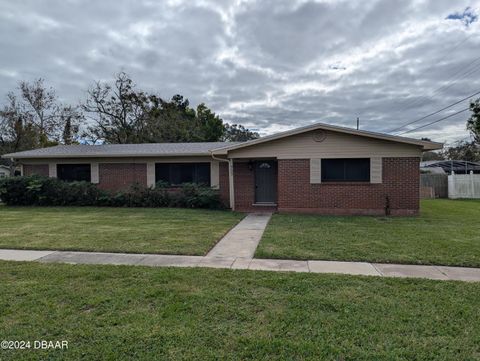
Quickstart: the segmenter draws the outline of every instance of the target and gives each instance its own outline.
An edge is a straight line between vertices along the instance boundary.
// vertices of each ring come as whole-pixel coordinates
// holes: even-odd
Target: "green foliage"
[[[200,208],[219,209],[222,205],[217,191],[209,187],[199,185],[195,183],[187,183],[182,185],[179,199],[180,197],[181,206],[188,208]]]
[[[5,178],[0,181],[0,199],[8,205],[27,206],[63,206],[67,205],[86,206],[97,205],[100,199],[107,196],[106,193],[100,190],[93,184],[86,182],[75,182],[67,183],[54,178],[35,176],[29,177],[13,177]]]
[[[223,207],[217,190],[195,184],[185,184],[178,190],[172,191],[167,188],[165,183],[159,182],[155,188],[147,188],[135,183],[128,191],[123,192],[111,193],[98,189],[95,185],[88,182],[64,182],[55,178],[36,176],[28,177],[11,177],[0,180],[0,199],[8,205],[15,206],[99,206],[122,207],[178,207],[218,209]]]
[[[442,153],[443,159],[457,160],[476,161],[480,161],[480,146],[473,142],[460,141],[456,143],[456,145],[450,147],[445,149]]]
[[[241,125],[235,124],[231,125],[227,123],[225,125],[225,130],[221,140],[226,141],[230,141],[234,142],[241,141],[246,141],[256,139],[260,137],[258,133],[250,130]]]
[[[475,101],[470,103],[470,109],[472,113],[471,117],[468,119],[467,124],[467,128],[470,132],[473,137],[476,144],[480,146],[480,98]]]
[[[211,110],[203,103],[199,104],[196,109],[190,107],[189,101],[181,95],[175,95],[169,100],[165,100],[155,94],[148,93],[138,89],[128,74],[122,72],[117,74],[113,84],[97,82],[88,92],[87,100],[83,105],[83,110],[92,116],[95,121],[83,135],[93,141],[99,140],[113,144],[144,143],[173,142],[213,142],[222,140],[229,141],[241,141],[258,138],[259,135],[239,125],[224,124],[222,119]]]

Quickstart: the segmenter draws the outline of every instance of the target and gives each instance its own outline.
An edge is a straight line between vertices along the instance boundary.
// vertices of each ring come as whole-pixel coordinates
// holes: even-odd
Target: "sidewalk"
[[[254,254],[272,214],[270,213],[258,214],[253,213],[249,214],[226,234],[213,248],[207,255],[209,257],[223,257],[246,258],[253,258]]]
[[[35,261],[49,263],[92,264],[119,265],[135,265],[165,267],[202,267],[251,270],[276,271],[286,271],[312,273],[335,273],[342,274],[387,277],[404,277],[423,278],[437,280],[455,280],[480,282],[480,268],[472,268],[436,266],[386,264],[359,262],[320,261],[316,260],[306,261],[244,258],[238,257],[225,257],[137,254],[85,252],[53,251],[6,250],[0,248],[0,260],[23,261]]]

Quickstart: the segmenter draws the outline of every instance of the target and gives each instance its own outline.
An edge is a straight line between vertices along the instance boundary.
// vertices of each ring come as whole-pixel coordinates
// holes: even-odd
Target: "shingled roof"
[[[73,158],[96,157],[106,157],[157,156],[206,156],[210,155],[209,151],[213,149],[239,144],[239,142],[203,142],[201,143],[160,143],[138,144],[119,144],[97,145],[62,145],[51,147],[12,153],[3,155],[3,158],[14,158],[18,159],[27,158]]]

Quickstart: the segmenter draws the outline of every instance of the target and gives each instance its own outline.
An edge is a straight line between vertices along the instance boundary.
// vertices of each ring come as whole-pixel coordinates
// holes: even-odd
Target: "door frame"
[[[253,166],[254,175],[253,179],[254,185],[254,204],[264,204],[273,205],[277,203],[278,195],[278,164],[276,159],[258,159],[253,161],[254,168]],[[271,184],[274,190],[274,195],[272,201],[258,201],[257,171],[257,164],[267,162],[272,164],[273,171],[274,177],[273,175],[272,179],[273,184]]]

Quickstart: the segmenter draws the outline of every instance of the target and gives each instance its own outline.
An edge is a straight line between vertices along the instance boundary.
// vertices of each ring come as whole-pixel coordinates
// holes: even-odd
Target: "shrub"
[[[13,177],[0,180],[0,199],[8,205],[25,206],[99,206],[122,207],[173,207],[206,208],[214,209],[223,207],[218,192],[208,187],[195,184],[185,184],[177,191],[169,190],[167,184],[161,182],[157,183],[155,188],[147,188],[135,183],[128,191],[123,192],[111,193],[98,189],[95,185],[87,182],[66,182],[53,178],[34,176],[27,177]]]
[[[184,207],[193,208],[204,208],[217,209],[222,207],[222,204],[219,195],[218,191],[211,188],[207,186],[203,186],[193,183],[187,183],[182,186],[180,194],[180,202]]]
[[[97,205],[100,197],[106,195],[94,185],[87,182],[75,182],[69,183],[53,178],[37,176],[31,176],[29,177],[12,177],[6,178],[0,181],[0,199],[8,205],[19,205],[24,206],[28,205],[47,206],[60,206],[67,205],[82,206]]]

